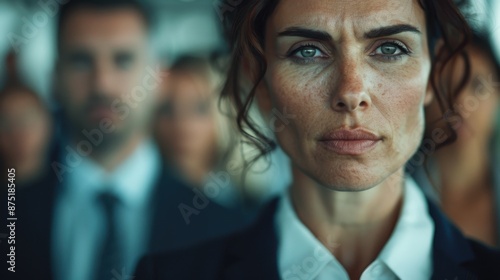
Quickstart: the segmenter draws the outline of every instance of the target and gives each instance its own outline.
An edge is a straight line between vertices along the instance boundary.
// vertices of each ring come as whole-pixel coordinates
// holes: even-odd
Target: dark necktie
[[[112,280],[117,272],[121,272],[124,265],[123,256],[123,249],[119,241],[117,229],[116,209],[119,203],[118,197],[110,192],[105,192],[99,195],[98,199],[100,203],[104,220],[104,231],[102,247],[98,251],[96,262],[95,280]]]

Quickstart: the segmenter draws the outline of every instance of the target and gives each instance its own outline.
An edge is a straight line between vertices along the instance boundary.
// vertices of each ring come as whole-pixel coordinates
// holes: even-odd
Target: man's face
[[[60,48],[58,66],[58,88],[57,97],[63,107],[74,137],[81,137],[82,131],[87,130],[100,129],[104,123],[108,127],[113,127],[113,138],[124,138],[146,127],[153,102],[151,95],[155,87],[152,83],[156,79],[149,77],[152,67],[148,67],[147,42],[147,26],[141,14],[131,8],[121,8],[109,10],[101,10],[90,7],[82,7],[73,12],[65,21],[60,31]]]

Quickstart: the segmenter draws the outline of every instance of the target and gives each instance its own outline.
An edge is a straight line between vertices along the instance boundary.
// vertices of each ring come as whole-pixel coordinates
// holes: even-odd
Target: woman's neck
[[[487,150],[478,146],[465,149],[452,151],[443,150],[444,154],[438,154],[437,161],[439,165],[440,177],[440,187],[441,207],[445,213],[466,235],[484,242],[493,246],[497,243],[496,239],[495,212],[493,181]]]
[[[472,193],[482,190],[486,187],[485,183],[489,181],[488,177],[490,173],[488,153],[487,148],[481,145],[468,145],[467,148],[455,149],[450,148],[442,151],[437,154],[437,161],[440,173],[440,183],[443,192],[449,193],[450,191],[454,194],[466,197]]]
[[[346,269],[351,277],[358,279],[364,270],[378,255],[389,238],[398,219],[402,203],[403,191],[402,187],[404,182],[402,169],[388,178],[381,184],[365,191],[355,192],[343,192],[333,191],[319,185],[295,167],[293,171],[294,181],[290,190],[293,205],[298,217],[309,229],[332,253]]]
[[[183,158],[173,163],[183,176],[186,181],[194,187],[203,188],[205,182],[210,171],[213,171],[214,164],[212,158],[202,158],[196,157],[198,158]]]

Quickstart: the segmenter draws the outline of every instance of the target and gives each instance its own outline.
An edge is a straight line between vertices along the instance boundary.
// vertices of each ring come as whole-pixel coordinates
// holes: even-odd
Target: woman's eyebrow
[[[411,32],[419,34],[421,34],[420,30],[418,28],[408,24],[397,24],[399,25],[386,26],[371,30],[364,34],[365,39],[370,39],[388,36],[394,35],[400,33],[407,32]]]
[[[408,24],[399,24],[397,25],[385,26],[371,30],[365,33],[364,36],[366,39],[370,39],[394,35],[400,33],[407,32],[411,32],[421,34],[420,30],[418,28]],[[292,36],[293,37],[301,37],[319,40],[322,41],[328,41],[332,40],[332,36],[329,33],[322,31],[305,28],[297,27],[290,27],[285,30],[279,33],[278,32],[278,37]]]
[[[331,35],[326,32],[304,28],[298,27],[290,27],[285,30],[279,33],[278,32],[278,37],[292,36],[293,37],[301,37],[319,40],[322,41],[328,41],[332,40],[332,39]]]

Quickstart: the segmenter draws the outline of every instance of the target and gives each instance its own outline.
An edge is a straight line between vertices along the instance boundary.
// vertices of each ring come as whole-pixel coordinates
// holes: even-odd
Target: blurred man
[[[64,130],[67,134],[64,140],[61,161],[54,164],[54,170],[62,184],[61,194],[55,205],[54,230],[52,236],[54,240],[52,257],[55,265],[54,275],[59,279],[111,279],[114,271],[121,273],[124,267],[126,272],[133,270],[137,256],[141,255],[147,245],[146,240],[149,204],[148,199],[151,195],[159,177],[160,163],[155,147],[147,140],[148,112],[154,100],[155,83],[162,77],[156,76],[151,65],[152,58],[148,52],[148,17],[140,6],[130,1],[73,1],[62,7],[58,28],[57,99],[61,105],[64,117]]]
[[[50,144],[52,128],[52,119],[48,110],[44,103],[35,92],[20,83],[9,80],[8,85],[4,89],[0,90],[0,165],[3,171],[10,168],[15,168],[17,177],[17,185],[25,187],[36,181],[47,172],[48,166],[47,162],[50,149]]]
[[[146,252],[179,248],[236,228],[241,224],[236,213],[226,213],[214,203],[210,203],[202,192],[194,192],[163,172],[162,162],[156,147],[148,137],[156,90],[163,78],[152,63],[148,36],[150,25],[148,14],[136,1],[123,1],[73,0],[61,7],[58,25],[57,99],[62,109],[64,134],[58,159],[51,164],[57,187],[47,187],[43,193],[33,194],[23,201],[30,201],[39,208],[35,210],[28,202],[22,207],[31,209],[31,213],[22,213],[26,226],[17,234],[24,251],[18,251],[17,271],[14,276],[20,279],[58,279],[62,280],[117,279],[128,279],[139,257]],[[224,214],[225,220],[210,220],[205,217],[220,217]]]

